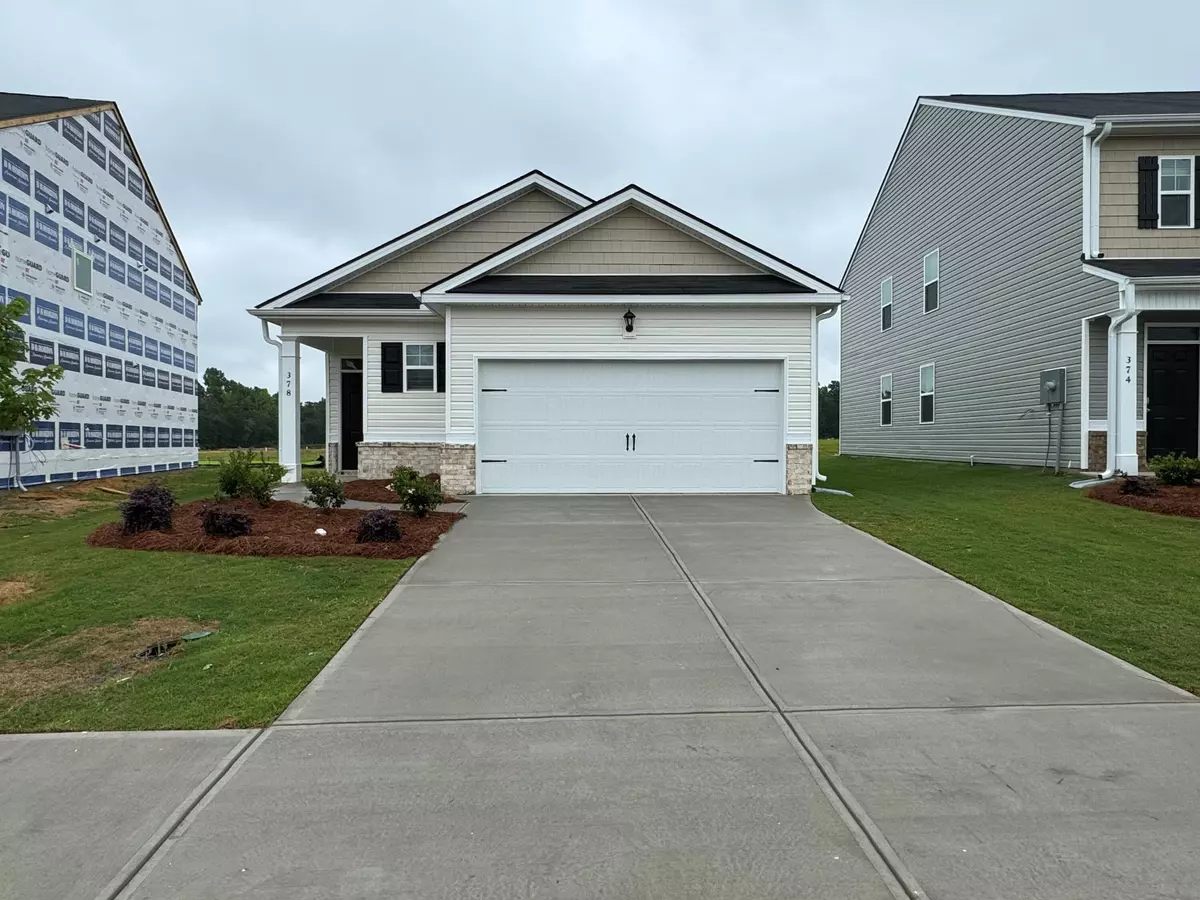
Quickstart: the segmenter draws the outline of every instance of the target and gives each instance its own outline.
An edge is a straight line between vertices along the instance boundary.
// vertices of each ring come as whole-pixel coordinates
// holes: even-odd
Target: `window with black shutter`
[[[404,344],[399,342],[383,342],[381,346],[381,380],[380,391],[386,393],[394,392],[398,393],[404,391]]]

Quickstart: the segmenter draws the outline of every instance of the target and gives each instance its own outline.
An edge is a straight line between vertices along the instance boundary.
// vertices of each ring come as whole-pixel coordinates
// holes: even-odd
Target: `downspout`
[[[1099,149],[1100,145],[1111,133],[1114,124],[1110,121],[1101,126],[1093,125],[1085,135],[1089,142],[1089,150],[1086,162],[1085,183],[1087,194],[1084,205],[1087,218],[1086,226],[1087,236],[1083,250],[1085,258],[1097,258],[1101,256],[1099,245],[1099,196],[1100,192]]]
[[[273,345],[277,351],[277,371],[281,371],[282,343],[270,337],[268,320],[260,319],[263,340],[269,344]],[[279,438],[282,433],[282,409],[278,401],[277,404],[277,446],[279,442]],[[281,380],[281,376],[277,375],[277,380]]]
[[[1119,390],[1114,373],[1115,361],[1114,357],[1118,330],[1125,322],[1137,315],[1136,307],[1130,308],[1130,285],[1128,279],[1124,279],[1120,285],[1121,311],[1110,323],[1108,344],[1109,356],[1107,363],[1108,373],[1107,412],[1108,432],[1107,436],[1106,469],[1101,476],[1102,480],[1114,477],[1115,469],[1109,461],[1116,459],[1115,438],[1118,408],[1117,399]]]
[[[812,365],[813,441],[813,455],[812,464],[814,483],[827,481],[827,477],[819,472],[819,394],[818,390],[819,344],[819,326],[820,322],[833,316],[837,311],[837,307],[832,307],[815,315],[812,343],[813,360]]]

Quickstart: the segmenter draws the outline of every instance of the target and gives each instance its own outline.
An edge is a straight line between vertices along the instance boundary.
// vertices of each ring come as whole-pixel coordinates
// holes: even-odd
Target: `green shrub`
[[[303,483],[308,490],[307,500],[322,509],[333,509],[342,507],[345,502],[345,495],[343,481],[331,472],[321,470],[316,470],[304,475]]]
[[[1200,477],[1200,460],[1175,454],[1165,456],[1155,457],[1149,461],[1150,466],[1162,483],[1170,485],[1190,485]]]
[[[1147,496],[1153,496],[1158,492],[1154,480],[1147,477],[1129,476],[1122,479],[1119,486],[1119,492],[1124,495]]]
[[[266,461],[265,454],[260,454],[257,462],[251,450],[233,450],[218,466],[218,489],[222,495],[233,498],[254,500],[262,507],[270,503],[274,490],[281,482],[287,471],[280,463]]]
[[[360,517],[357,528],[356,539],[357,543],[396,541],[401,539],[402,533],[399,525],[398,514],[394,511],[382,509],[374,509],[366,512]]]
[[[394,491],[397,495],[398,501],[402,501],[403,497],[411,487],[420,477],[418,471],[413,468],[405,466],[400,466],[393,469],[391,473],[391,485]]]
[[[415,480],[401,499],[405,509],[417,517],[424,517],[443,502],[443,493],[440,486],[440,480],[429,476]]]
[[[119,508],[122,518],[122,530],[126,535],[154,530],[167,531],[171,529],[174,508],[178,505],[172,492],[160,483],[152,482],[131,491],[128,499],[120,504]]]

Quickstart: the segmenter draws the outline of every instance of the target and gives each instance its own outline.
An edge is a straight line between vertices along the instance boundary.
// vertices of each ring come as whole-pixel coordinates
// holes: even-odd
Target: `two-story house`
[[[1200,434],[1200,228],[1195,183],[1200,162],[1200,92],[958,95],[918,99],[844,274],[841,341],[841,453],[1135,472],[1151,457],[1172,452],[1196,456]]]

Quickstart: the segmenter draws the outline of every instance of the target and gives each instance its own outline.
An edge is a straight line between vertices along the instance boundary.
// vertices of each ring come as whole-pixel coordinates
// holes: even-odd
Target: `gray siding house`
[[[844,274],[841,340],[841,453],[952,460],[1133,472],[1144,466],[1146,457],[1173,452],[1196,456],[1200,434],[1200,234],[1195,182],[1200,155],[1200,92],[1112,94],[956,95],[918,99]]]

